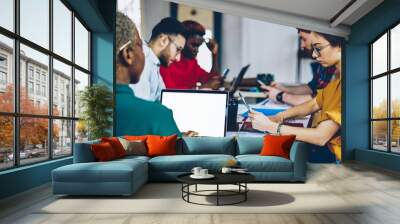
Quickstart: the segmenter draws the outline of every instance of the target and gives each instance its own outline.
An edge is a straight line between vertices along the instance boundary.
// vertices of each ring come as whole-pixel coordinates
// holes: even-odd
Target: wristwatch
[[[276,100],[281,103],[285,103],[283,101],[283,96],[284,92],[283,91],[279,92],[276,96]]]

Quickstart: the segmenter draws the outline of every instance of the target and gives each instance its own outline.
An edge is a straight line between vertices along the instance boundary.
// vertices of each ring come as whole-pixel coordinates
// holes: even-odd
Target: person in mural
[[[285,103],[292,105],[299,105],[307,101],[312,99],[317,94],[317,90],[325,88],[327,86],[336,70],[335,66],[326,67],[322,66],[319,62],[311,62],[311,68],[313,73],[313,77],[311,81],[306,84],[303,84],[295,86],[286,86],[280,83],[274,82],[269,86],[261,86],[262,89],[269,91],[269,98],[280,102]],[[311,31],[302,29],[298,29],[298,34],[300,38],[300,44],[302,49],[312,57],[311,35]]]
[[[140,81],[144,65],[145,56],[143,52],[143,47],[141,39],[135,25],[132,20],[122,13],[117,12],[116,19],[116,109],[116,136],[129,135],[146,135],[151,134],[165,136],[176,134],[179,136],[193,136],[198,133],[191,131],[183,133],[180,132],[174,120],[173,115],[171,110],[162,105],[157,102],[152,102],[138,98],[132,89],[127,85],[136,83]]]
[[[189,20],[182,22],[185,33],[186,43],[179,61],[176,61],[169,66],[160,66],[160,72],[167,89],[192,89],[196,88],[196,85],[199,81],[201,84],[200,88],[217,89],[221,86],[222,80],[218,68],[218,44],[214,39],[210,39],[207,45],[208,49],[211,51],[212,57],[212,66],[210,72],[208,72],[201,68],[196,58],[199,51],[199,47],[206,41],[203,37],[205,34],[205,28],[196,21]]]
[[[145,65],[139,82],[135,84],[131,85],[131,87],[134,91],[137,97],[151,101],[155,101],[160,100],[161,94],[161,90],[165,89],[165,85],[160,74],[160,65],[167,67],[176,60],[179,59],[181,52],[185,45],[186,40],[184,36],[184,30],[182,24],[176,18],[168,17],[161,20],[153,29],[149,43],[143,42],[143,50],[145,57]]]
[[[334,65],[336,69],[333,78],[326,87],[317,91],[316,97],[300,105],[293,107],[274,116],[268,117],[261,113],[257,112],[252,112],[249,114],[253,128],[262,131],[284,135],[296,135],[296,139],[302,141],[321,146],[327,145],[331,151],[335,154],[337,161],[341,161],[342,156],[341,151],[341,138],[340,134],[341,122],[341,51],[342,39],[334,36],[315,32],[311,32],[312,55],[320,64],[326,68]],[[316,118],[315,126],[311,128],[291,127],[293,126],[283,125],[283,120],[291,118],[305,116],[318,111],[320,112]]]

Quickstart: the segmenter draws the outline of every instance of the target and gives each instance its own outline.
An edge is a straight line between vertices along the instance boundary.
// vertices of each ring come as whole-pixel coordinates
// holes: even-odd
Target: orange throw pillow
[[[108,161],[116,159],[117,157],[114,150],[112,146],[109,142],[104,142],[97,144],[93,144],[91,145],[91,149],[97,161],[103,162],[104,161]]]
[[[176,147],[177,135],[165,136],[148,135],[147,140],[148,156],[152,157],[166,155],[176,155]]]
[[[118,158],[125,157],[126,155],[126,151],[123,146],[120,142],[118,138],[116,137],[107,137],[109,138],[103,137],[101,140],[101,142],[106,142],[110,143],[117,157]]]
[[[271,135],[265,135],[264,137],[264,141],[262,151],[261,149],[260,155],[265,156],[278,156],[283,157],[287,159],[290,159],[290,150],[292,145],[295,140],[296,136],[294,135],[285,135],[281,136]]]
[[[129,141],[141,141],[145,142],[148,136],[146,135],[142,135],[144,136],[124,136],[125,139]]]

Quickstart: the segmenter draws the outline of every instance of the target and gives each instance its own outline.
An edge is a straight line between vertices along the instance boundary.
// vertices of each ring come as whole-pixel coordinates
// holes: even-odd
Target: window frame
[[[48,49],[27,39],[20,35],[20,0],[13,0],[14,19],[14,30],[12,31],[0,26],[0,34],[8,38],[12,39],[13,43],[13,61],[11,69],[14,81],[14,89],[13,112],[0,112],[0,116],[9,117],[13,118],[13,166],[0,168],[0,172],[25,166],[41,163],[52,160],[73,156],[75,139],[75,126],[80,117],[75,117],[75,108],[72,106],[70,115],[62,116],[53,115],[53,58],[71,67],[71,103],[73,106],[75,102],[75,90],[74,86],[75,78],[75,69],[87,74],[89,78],[88,86],[92,86],[92,68],[91,53],[92,45],[91,41],[92,35],[92,31],[75,10],[64,0],[59,0],[67,9],[71,11],[71,16],[70,20],[72,28],[71,33],[71,59],[64,58],[53,51],[53,31],[54,33],[53,24],[54,19],[53,16],[53,0],[47,0],[49,4],[49,45]],[[48,93],[44,92],[48,98],[48,111],[46,115],[21,113],[20,108],[20,89],[21,85],[20,68],[21,63],[20,48],[21,43],[22,44],[47,56],[49,60],[48,65],[47,83],[44,88]],[[47,147],[48,155],[41,160],[36,162],[21,164],[20,153],[20,118],[43,118],[47,119],[48,125]],[[57,120],[62,120],[71,121],[71,153],[67,155],[57,156],[53,155],[54,150],[53,143],[53,123]],[[88,32],[88,70],[75,63],[75,18],[81,23]],[[39,80],[36,81],[36,69],[33,70],[33,78],[31,81],[29,71],[30,66],[27,62],[26,82],[33,81],[34,85],[38,83],[42,84],[41,76],[42,72],[40,72]],[[42,97],[42,94],[37,95]]]
[[[400,26],[400,20],[399,20],[386,29],[368,44],[369,50],[369,150],[384,152],[394,154],[400,154],[400,152],[392,152],[392,122],[400,120],[400,117],[392,117],[392,113],[391,84],[392,75],[394,75],[400,71],[400,67],[395,68],[391,69],[391,32],[395,27]],[[386,118],[373,118],[373,81],[382,77],[386,77],[387,93],[387,114]],[[374,75],[373,72],[373,44],[385,35],[387,33],[387,64],[386,71],[382,73]],[[374,148],[373,123],[377,121],[387,121],[386,127],[387,125],[386,151],[381,150]]]

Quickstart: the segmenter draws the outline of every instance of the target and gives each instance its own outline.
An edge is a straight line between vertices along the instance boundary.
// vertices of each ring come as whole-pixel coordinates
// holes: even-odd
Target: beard
[[[168,51],[167,52],[168,46],[167,48],[161,51],[159,59],[160,60],[160,64],[165,67],[168,67],[169,65],[169,61],[170,55]]]

